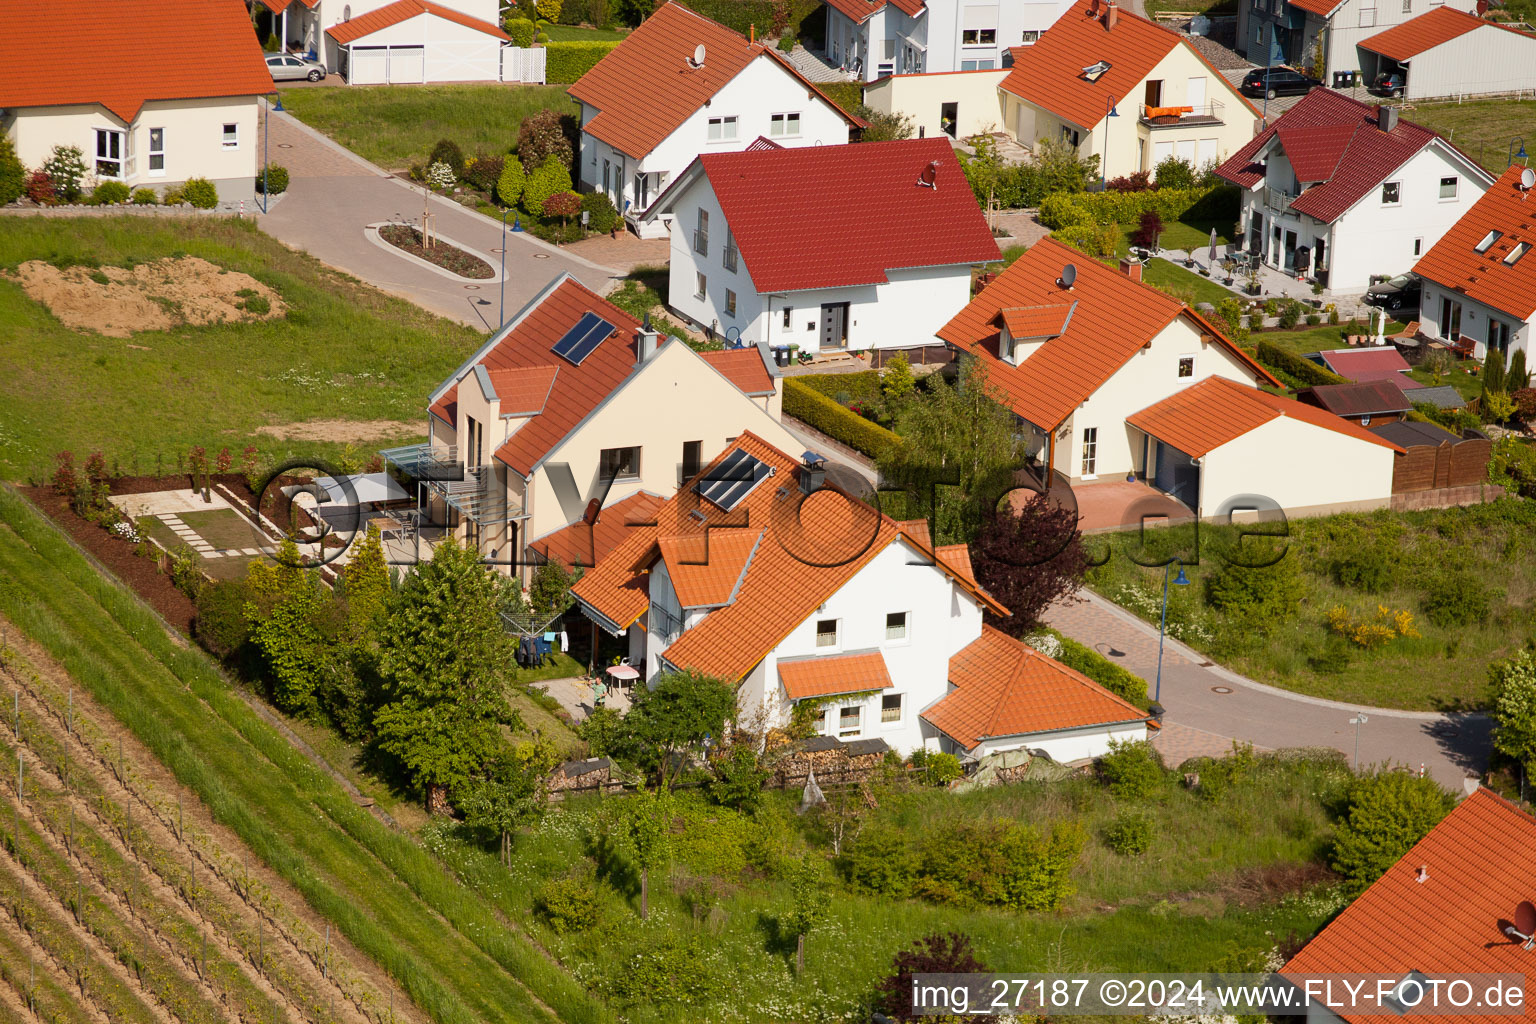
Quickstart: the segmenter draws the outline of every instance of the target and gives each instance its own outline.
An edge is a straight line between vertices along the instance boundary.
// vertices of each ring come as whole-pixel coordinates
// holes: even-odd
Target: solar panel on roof
[[[566,359],[578,366],[600,343],[614,333],[616,327],[594,313],[588,311],[580,319],[553,347],[554,354]]]
[[[727,512],[734,509],[758,483],[772,474],[772,468],[742,449],[736,448],[723,461],[702,476],[697,486],[698,494]]]

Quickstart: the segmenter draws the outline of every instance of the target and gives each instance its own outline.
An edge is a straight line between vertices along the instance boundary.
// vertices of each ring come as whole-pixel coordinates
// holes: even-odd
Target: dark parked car
[[[1245,96],[1274,98],[1281,95],[1303,95],[1320,84],[1318,80],[1286,66],[1275,66],[1270,68],[1256,69],[1248,73],[1241,83],[1240,90]]]
[[[1378,95],[1402,98],[1405,85],[1405,76],[1402,71],[1396,72],[1382,72],[1377,75],[1372,84],[1371,91]]]
[[[1409,273],[1390,278],[1371,286],[1365,294],[1365,300],[1369,305],[1383,307],[1391,311],[1420,308],[1422,282],[1416,275]]]

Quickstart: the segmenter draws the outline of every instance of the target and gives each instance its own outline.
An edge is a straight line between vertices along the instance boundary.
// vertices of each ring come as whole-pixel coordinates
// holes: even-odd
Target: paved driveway
[[[497,282],[468,282],[439,275],[365,238],[365,226],[387,220],[420,222],[424,204],[422,192],[389,175],[285,113],[270,114],[270,160],[288,167],[292,178],[288,192],[262,221],[263,229],[271,235],[381,289],[403,297],[436,313],[491,331],[500,324],[503,291]],[[548,244],[527,234],[507,232],[505,311],[509,318],[555,276],[565,270],[601,294],[613,286],[615,270]],[[435,195],[431,197],[435,232],[499,261],[503,235],[501,224]]]
[[[1484,715],[1411,712],[1357,706],[1300,695],[1257,683],[1217,665],[1170,637],[1163,652],[1162,701],[1167,710],[1164,733],[1154,741],[1172,766],[1191,756],[1223,754],[1235,738],[1265,749],[1329,745],[1354,758],[1356,729],[1350,720],[1362,710],[1368,719],[1359,729],[1359,759],[1363,765],[1391,762],[1425,770],[1458,795],[1463,792],[1463,780],[1486,769],[1491,724]],[[1153,683],[1157,667],[1158,630],[1087,590],[1080,592],[1081,601],[1059,603],[1046,611],[1046,622],[1061,632],[1091,647]]]

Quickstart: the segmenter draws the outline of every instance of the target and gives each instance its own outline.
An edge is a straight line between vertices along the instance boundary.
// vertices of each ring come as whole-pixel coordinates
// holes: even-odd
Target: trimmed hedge
[[[1281,371],[1277,376],[1293,378],[1309,386],[1350,383],[1346,379],[1308,360],[1280,348],[1273,343],[1266,340],[1259,342],[1256,352],[1257,361],[1268,369]]]
[[[837,401],[838,394],[846,394],[850,400],[872,400],[880,398],[882,394],[880,374],[877,370],[870,369],[851,373],[810,375],[793,379],[818,392]]]
[[[543,45],[546,50],[546,84],[573,84],[620,43],[616,41],[553,41]]]
[[[1175,221],[1192,214],[1201,219],[1237,221],[1238,213],[1238,191],[1235,186],[1221,185],[1214,188],[1158,189],[1136,192],[1107,191],[1092,193],[1075,193],[1057,192],[1045,197],[1040,204],[1038,218],[1043,225],[1053,230],[1076,224],[1136,224],[1144,212],[1155,211],[1164,222]]]
[[[1055,660],[1079,672],[1116,695],[1143,709],[1149,707],[1148,685],[1145,679],[1110,661],[1096,650],[1067,637],[1055,630],[1047,628],[1043,631],[1056,639],[1061,644],[1061,651]]]
[[[796,376],[784,379],[783,413],[796,418],[837,440],[874,459],[884,458],[901,444],[900,436],[854,413]]]
[[[816,12],[821,5],[819,0],[730,0],[687,0],[685,6],[697,13],[724,24],[745,37],[754,25],[758,39],[773,35],[786,28],[797,30],[802,20]]]

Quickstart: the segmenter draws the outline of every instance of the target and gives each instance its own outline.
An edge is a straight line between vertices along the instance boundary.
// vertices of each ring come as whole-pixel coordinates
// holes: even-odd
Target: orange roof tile
[[[1536,247],[1536,206],[1519,186],[1523,166],[1513,164],[1481,198],[1435,243],[1413,268],[1421,277],[1524,321],[1536,316],[1536,254],[1527,253],[1511,265],[1504,262],[1518,244]],[[1479,254],[1475,249],[1492,231],[1501,233],[1484,252]]]
[[[919,716],[969,751],[984,740],[1118,723],[1147,721],[1148,714],[1068,667],[990,626],[984,626],[981,636],[950,658],[948,679],[956,688]]]
[[[426,0],[398,0],[392,3],[331,27],[325,32],[340,45],[347,45],[381,30],[425,14],[451,21],[496,37],[504,41],[510,41],[510,37],[497,25],[472,17],[461,12]]]
[[[1229,351],[1253,373],[1255,380],[1280,385],[1271,375],[1206,322],[1173,298],[1047,236],[1016,260],[937,333],[962,352],[973,354],[987,362],[991,383],[1002,391],[1017,414],[1041,429],[1053,429],[1176,318],[1184,315]],[[1075,310],[1061,335],[1043,343],[1018,366],[999,357],[996,317],[1004,309],[1046,304],[1076,304]],[[1070,291],[1058,284],[1064,265],[1077,266],[1077,280]]]
[[[917,519],[913,520],[901,521],[897,524],[903,532],[923,546],[931,549],[932,543],[930,525],[927,519]]]
[[[280,13],[292,4],[296,0],[261,0],[259,1],[273,13]],[[297,0],[306,8],[313,9],[319,2],[319,0]]]
[[[780,679],[786,693],[792,700],[854,693],[891,688],[894,684],[891,679],[882,653],[877,650],[832,656],[814,656],[778,661],[777,666]]]
[[[1222,377],[1212,376],[1126,418],[1127,422],[1195,459],[1273,420],[1286,416],[1400,452],[1402,448],[1360,426],[1321,408],[1278,396]]]
[[[1003,308],[993,320],[994,324],[1006,327],[1012,337],[1018,339],[1049,338],[1058,336],[1064,331],[1072,313],[1075,303],[1056,303],[1043,305]]]
[[[591,521],[586,517],[531,542],[529,548],[544,558],[557,559],[566,565],[587,568],[597,565],[626,539],[636,527],[654,523],[656,511],[665,499],[648,492],[640,491],[599,510],[595,510]]]
[[[962,573],[969,578],[974,579],[974,571],[968,546],[962,543],[942,546],[935,549],[936,554],[945,564]]]
[[[998,87],[1052,113],[1081,128],[1091,129],[1106,117],[1111,96],[1118,103],[1134,102],[1141,95],[1144,78],[1177,46],[1190,46],[1176,33],[1130,12],[1128,3],[1120,6],[1116,27],[1106,31],[1102,18],[1105,5],[1097,0],[1077,0],[1033,46],[1013,48],[1013,69]],[[1225,87],[1232,105],[1256,118],[1259,114],[1195,48],[1188,47],[1209,68],[1216,85]],[[1099,61],[1109,62],[1111,68],[1089,82],[1082,69]],[[1101,10],[1098,18],[1090,13],[1091,6]]]
[[[760,529],[720,529],[701,534],[658,538],[657,547],[682,608],[711,608],[724,606],[732,601],[760,545],[764,531]]]
[[[451,427],[457,428],[457,391],[458,385],[455,383],[444,392],[438,400],[432,403],[429,408],[429,412]]]
[[[1495,28],[1535,41],[1536,37],[1499,23],[1485,20],[1473,14],[1444,5],[1431,8],[1426,12],[1384,31],[1359,41],[1355,45],[1402,63],[1421,53],[1481,27]]]
[[[660,653],[668,663],[737,682],[877,554],[904,535],[898,524],[867,504],[828,486],[802,500],[798,482],[800,467],[797,460],[747,431],[717,463],[739,448],[766,464],[774,472],[728,513],[700,497],[693,485],[682,489],[657,510],[655,525],[639,528],[606,559],[577,583],[572,591],[589,615],[619,629],[631,624],[648,608],[647,575],[636,568],[649,563],[660,539],[765,531],[730,604],[711,612]],[[956,575],[956,582],[972,592],[983,606],[1004,615],[1006,610],[967,579]],[[926,557],[934,554],[909,536],[906,541]]]
[[[123,121],[132,123],[146,101],[262,95],[276,89],[243,5],[222,0],[147,0],[121,12],[104,12],[101,3],[90,0],[6,0],[0,4],[0,108],[100,104]],[[163,53],[166,40],[177,40],[174,54]]]
[[[777,64],[855,127],[865,122],[848,114],[772,49],[753,43],[727,27],[670,1],[660,7],[566,91],[571,96],[599,111],[582,130],[639,160],[648,154],[756,58],[767,59]],[[695,70],[687,64],[700,44],[707,48],[704,66]]]
[[[1477,789],[1335,918],[1279,971],[1292,979],[1325,974],[1381,974],[1401,977],[1414,969],[1431,978],[1486,974],[1529,974],[1533,955],[1523,948],[1524,943],[1502,932],[1502,924],[1518,921],[1517,908],[1533,899],[1532,879],[1536,877],[1536,819],[1486,789]],[[1495,1013],[1452,1015],[1421,1008],[1411,1015],[1427,1024],[1494,1024],[1512,1019]],[[1344,1020],[1364,1024],[1381,1018],[1334,1009]],[[1418,867],[1427,867],[1427,880],[1417,881]]]
[[[774,379],[757,347],[711,351],[700,353],[707,362],[746,394],[756,396],[767,395],[775,392]]]
[[[1291,5],[1324,18],[1329,18],[1343,4],[1344,0],[1288,0]]]
[[[543,412],[559,374],[559,366],[548,365],[528,367],[499,367],[487,372],[500,404],[500,415],[504,417],[534,416]]]

